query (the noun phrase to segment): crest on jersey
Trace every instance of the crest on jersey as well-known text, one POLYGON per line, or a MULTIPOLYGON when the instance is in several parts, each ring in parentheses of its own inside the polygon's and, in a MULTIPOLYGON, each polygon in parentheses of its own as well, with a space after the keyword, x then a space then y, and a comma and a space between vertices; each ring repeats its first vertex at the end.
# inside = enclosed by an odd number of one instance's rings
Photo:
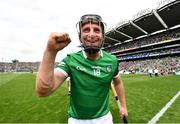
POLYGON ((112 70, 112 65, 108 65, 106 68, 107 72, 111 72, 112 70))

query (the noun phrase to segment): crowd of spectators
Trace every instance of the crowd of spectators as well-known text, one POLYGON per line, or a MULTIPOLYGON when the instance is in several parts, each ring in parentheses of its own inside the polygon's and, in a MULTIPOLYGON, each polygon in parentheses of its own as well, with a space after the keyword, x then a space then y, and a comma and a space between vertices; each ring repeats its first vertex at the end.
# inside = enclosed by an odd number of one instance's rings
POLYGON ((37 71, 40 64, 40 62, 19 62, 15 63, 5 62, 0 62, 0 72, 30 72, 37 71))
POLYGON ((180 53, 180 47, 176 47, 178 48, 166 49, 164 49, 156 51, 147 52, 135 54, 129 55, 122 55, 124 56, 120 55, 117 56, 119 60, 125 60, 129 59, 144 58, 154 56, 168 55, 171 54, 178 53, 176 52, 180 53))
POLYGON ((145 60, 140 60, 124 62, 120 62, 119 65, 120 70, 125 72, 127 71, 131 73, 139 73, 148 74, 148 70, 153 70, 157 69, 159 74, 162 75, 174 74, 175 72, 180 71, 180 57, 168 57, 164 58, 161 58, 145 60))
MULTIPOLYGON (((37 72, 40 64, 40 62, 17 62, 15 63, 11 62, 0 62, 0 72, 32 72, 30 73, 34 72, 37 72)), ((55 64, 55 67, 58 63, 57 61, 55 64)))
POLYGON ((173 44, 172 43, 167 46, 164 45, 155 47, 151 46, 155 44, 168 42, 168 40, 180 40, 180 28, 176 28, 176 29, 169 30, 159 33, 158 33, 138 39, 134 39, 131 41, 105 48, 105 49, 113 54, 117 53, 119 51, 125 51, 117 54, 115 55, 117 56, 119 61, 120 61, 119 66, 121 72, 136 73, 149 74, 149 72, 153 72, 157 76, 158 74, 163 75, 174 74, 179 71, 180 73, 180 50, 179 43, 173 44), (135 48, 143 47, 148 45, 153 47, 148 47, 148 49, 133 50, 135 48), (128 52, 131 48, 132 50, 128 52))
POLYGON ((142 46, 156 43, 161 42, 166 40, 170 40, 178 38, 180 38, 180 28, 176 28, 178 29, 169 30, 164 32, 158 33, 153 35, 138 39, 128 42, 117 45, 110 47, 105 48, 105 50, 106 50, 112 53, 114 52, 121 51, 133 48, 141 47, 142 46))

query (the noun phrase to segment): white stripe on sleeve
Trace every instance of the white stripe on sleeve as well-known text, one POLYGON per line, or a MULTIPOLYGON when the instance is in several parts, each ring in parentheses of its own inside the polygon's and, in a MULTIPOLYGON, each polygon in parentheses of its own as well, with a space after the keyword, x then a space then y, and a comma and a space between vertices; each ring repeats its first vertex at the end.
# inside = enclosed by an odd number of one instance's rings
POLYGON ((62 72, 66 77, 68 77, 68 73, 67 72, 60 68, 55 68, 55 72, 56 71, 62 72))
POLYGON ((113 79, 119 77, 120 76, 120 72, 119 71, 117 75, 113 77, 113 79))

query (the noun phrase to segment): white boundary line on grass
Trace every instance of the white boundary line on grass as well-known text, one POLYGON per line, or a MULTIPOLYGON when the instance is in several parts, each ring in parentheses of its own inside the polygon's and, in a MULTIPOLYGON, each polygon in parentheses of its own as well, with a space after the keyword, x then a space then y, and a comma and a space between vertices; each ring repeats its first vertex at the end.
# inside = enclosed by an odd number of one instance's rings
POLYGON ((178 91, 176 95, 162 108, 148 123, 149 124, 155 124, 159 119, 165 112, 173 103, 178 97, 180 95, 180 91, 178 91))

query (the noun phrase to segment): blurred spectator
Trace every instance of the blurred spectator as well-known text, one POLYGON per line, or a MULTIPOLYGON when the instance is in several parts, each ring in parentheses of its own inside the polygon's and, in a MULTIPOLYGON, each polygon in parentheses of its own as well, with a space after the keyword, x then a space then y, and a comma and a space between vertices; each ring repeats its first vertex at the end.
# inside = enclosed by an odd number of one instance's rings
POLYGON ((148 71, 150 77, 152 77, 153 71, 152 67, 151 69, 150 67, 148 71))
POLYGON ((154 70, 155 77, 158 77, 158 69, 156 67, 154 70))

